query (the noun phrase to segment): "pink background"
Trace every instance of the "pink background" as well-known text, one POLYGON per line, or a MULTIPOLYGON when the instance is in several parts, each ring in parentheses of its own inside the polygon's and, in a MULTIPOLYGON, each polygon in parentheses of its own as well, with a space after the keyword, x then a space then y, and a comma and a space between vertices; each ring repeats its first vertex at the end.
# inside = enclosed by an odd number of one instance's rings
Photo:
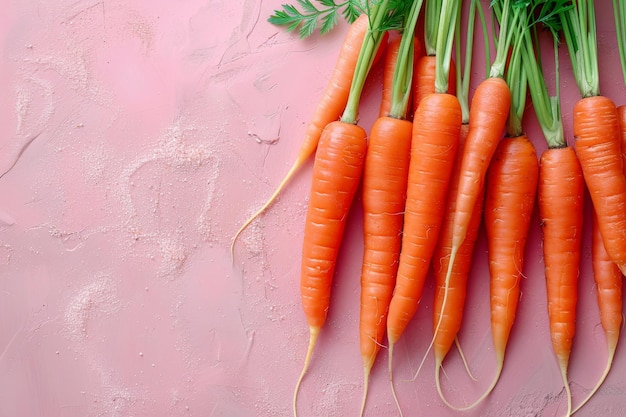
MULTIPOLYGON (((1 86, 0 119, 0 417, 148 416, 289 416, 293 390, 308 344, 308 329, 300 307, 298 290, 300 251, 311 164, 304 168, 269 211, 242 234, 232 266, 229 253, 230 239, 241 223, 266 200, 286 172, 297 151, 306 124, 333 67, 347 25, 343 24, 331 35, 303 40, 265 22, 282 1, 12 0, 0 4, 1 86)), ((549 340, 539 223, 535 215, 528 246, 522 297, 501 380, 491 396, 467 416, 556 416, 565 413, 564 390, 549 340)), ((331 311, 300 394, 300 416, 357 416, 362 392, 362 368, 358 342, 359 275, 362 250, 360 205, 358 199, 350 218, 334 284, 331 311)), ((489 383, 494 369, 489 316, 485 242, 480 235, 460 341, 479 382, 468 380, 455 351, 446 360, 444 382, 449 399, 458 405, 473 401, 489 383)), ((432 355, 416 381, 409 383, 432 334, 432 280, 428 281, 419 312, 395 351, 396 388, 406 416, 457 416, 441 404, 434 387, 432 355)), ((576 404, 596 382, 607 356, 600 325, 589 261, 589 228, 587 224, 580 281, 578 328, 571 359, 570 378, 576 404)), ((598 2, 602 91, 621 105, 625 100, 609 2, 598 2)), ((626 414, 626 361, 620 344, 612 373, 599 393, 578 416, 626 414)), ((387 352, 383 348, 373 372, 366 416, 398 416, 386 375, 387 352)), ((377 112, 382 69, 375 67, 362 102, 360 124, 369 129, 377 112)), ((571 107, 578 95, 567 60, 562 61, 565 124, 569 135, 571 107)), ((529 109, 527 127, 540 152, 546 148, 529 109)), ((474 71, 476 81, 483 75, 480 57, 474 71)))

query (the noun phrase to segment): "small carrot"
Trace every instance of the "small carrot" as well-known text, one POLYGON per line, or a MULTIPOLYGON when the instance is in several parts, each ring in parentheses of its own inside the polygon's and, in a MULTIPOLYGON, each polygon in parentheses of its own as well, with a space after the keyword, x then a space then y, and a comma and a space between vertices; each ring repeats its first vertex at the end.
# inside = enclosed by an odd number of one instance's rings
POLYGON ((339 119, 346 106, 358 58, 368 27, 368 18, 367 14, 362 14, 351 25, 342 44, 335 67, 327 85, 317 105, 305 132, 304 139, 293 164, 274 192, 262 206, 243 223, 232 239, 231 248, 231 258, 234 258, 234 246, 237 239, 244 229, 271 205, 296 173, 314 153, 317 146, 323 129, 331 122, 339 119))

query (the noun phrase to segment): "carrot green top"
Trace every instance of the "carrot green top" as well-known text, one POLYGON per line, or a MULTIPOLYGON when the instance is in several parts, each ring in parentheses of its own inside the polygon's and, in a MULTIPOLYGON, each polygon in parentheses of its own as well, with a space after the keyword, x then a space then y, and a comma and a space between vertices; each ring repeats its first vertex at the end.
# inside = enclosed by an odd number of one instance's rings
POLYGON ((487 69, 490 63, 488 38, 486 22, 483 9, 479 0, 471 0, 467 21, 467 31, 465 39, 465 54, 462 66, 464 70, 460 70, 462 60, 461 55, 461 42, 460 21, 456 23, 455 38, 456 63, 459 69, 456 73, 457 95, 462 111, 462 120, 464 124, 469 123, 469 93, 471 68, 473 49, 475 21, 477 12, 481 23, 483 35, 486 64, 487 69))
POLYGON ((407 12, 407 7, 413 4, 415 0, 410 2, 395 0, 379 0, 367 5, 367 13, 369 21, 368 30, 365 37, 358 57, 346 107, 340 121, 347 123, 357 123, 359 103, 365 81, 373 63, 374 58, 386 31, 394 28, 400 19, 402 22, 407 12))
POLYGON ((626 84, 626 2, 622 0, 613 0, 613 6, 615 21, 615 26, 617 39, 621 65, 625 84, 626 84))
POLYGON ((553 38, 556 85, 556 93, 550 97, 547 87, 541 64, 537 58, 540 54, 538 50, 536 53, 534 47, 540 45, 536 40, 537 32, 526 31, 521 49, 525 69, 527 73, 529 89, 535 113, 549 148, 558 148, 567 146, 561 114, 559 78, 559 57, 558 50, 559 34, 562 29, 560 16, 568 11, 572 6, 571 2, 561 0, 543 1, 537 13, 536 22, 540 23, 551 32, 553 38))
POLYGON ((397 62, 395 69, 392 86, 392 97, 391 102, 390 117, 404 119, 406 116, 411 87, 414 57, 414 33, 417 20, 422 6, 423 0, 413 0, 408 12, 398 53, 397 62))
MULTIPOLYGON (((575 79, 582 98, 600 95, 599 82, 596 25, 595 19, 594 0, 579 0, 577 1, 572 1, 573 6, 564 11, 559 13, 564 35, 573 69, 575 79)), ((551 0, 555 2, 558 0, 551 0)))
POLYGON ((440 0, 440 15, 436 18, 439 22, 437 26, 436 45, 435 49, 436 63, 435 88, 435 92, 440 93, 446 93, 448 90, 450 65, 453 46, 455 38, 455 29, 461 7, 462 0, 440 0))

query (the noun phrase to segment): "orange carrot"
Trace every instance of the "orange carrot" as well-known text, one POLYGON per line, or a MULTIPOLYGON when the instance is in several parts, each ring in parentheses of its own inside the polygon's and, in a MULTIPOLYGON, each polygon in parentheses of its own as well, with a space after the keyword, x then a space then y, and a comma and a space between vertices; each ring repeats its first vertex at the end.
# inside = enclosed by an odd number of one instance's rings
POLYGON ((441 225, 447 189, 456 152, 461 124, 461 109, 457 98, 453 95, 436 93, 425 97, 415 113, 407 194, 400 261, 394 293, 390 304, 387 322, 387 334, 389 343, 390 373, 394 346, 417 311, 430 261, 433 253, 441 225))
POLYGON ((610 257, 618 266, 622 272, 626 274, 626 178, 623 174, 620 131, 617 110, 614 103, 608 98, 603 96, 593 96, 580 99, 575 105, 573 117, 574 124, 573 128, 576 152, 583 170, 585 182, 588 188, 598 219, 598 224, 606 250, 610 257))
POLYGON ((491 314, 492 334, 497 367, 493 385, 497 382, 503 367, 506 348, 515 318, 520 292, 520 284, 524 262, 524 250, 530 226, 530 221, 534 206, 539 172, 537 154, 533 145, 526 136, 522 135, 514 138, 506 138, 501 141, 491 162, 488 174, 485 207, 485 225, 487 234, 489 267, 490 273, 491 314))
POLYGON ((364 249, 361 278, 360 331, 360 348, 364 366, 365 398, 370 373, 384 337, 387 313, 394 287, 398 265, 407 185, 412 132, 412 123, 408 121, 389 117, 382 117, 377 119, 371 129, 362 185, 363 213, 364 249))
POLYGON ((310 340, 304 366, 295 390, 293 409, 296 416, 296 394, 309 365, 314 347, 321 328, 325 323, 330 303, 331 286, 337 257, 349 210, 361 178, 367 143, 365 131, 357 125, 336 121, 327 125, 322 134, 315 158, 312 177, 312 184, 305 225, 300 287, 303 308, 310 330, 310 340))
POLYGON ((575 152, 570 146, 561 148, 551 148, 544 152, 541 157, 538 193, 539 210, 543 234, 543 246, 551 340, 554 351, 557 357, 568 399, 568 410, 567 415, 571 415, 571 392, 567 379, 567 370, 575 330, 576 308, 578 295, 577 286, 578 281, 582 234, 584 181, 581 167, 575 152))
POLYGON ((459 140, 459 147, 449 186, 445 213, 440 234, 431 262, 435 280, 434 315, 434 328, 439 323, 439 331, 434 335, 433 348, 437 369, 443 361, 450 349, 461 327, 464 306, 466 296, 467 280, 471 265, 473 250, 482 216, 483 199, 480 195, 474 209, 467 236, 459 250, 456 264, 452 270, 449 282, 446 284, 446 279, 452 239, 452 231, 460 171, 460 165, 463 149, 469 129, 469 124, 462 124, 459 140), (447 304, 444 309, 443 302, 446 290, 448 293, 447 304))
POLYGON ((280 193, 295 174, 314 153, 322 132, 326 125, 339 119, 346 106, 358 58, 368 27, 368 17, 364 13, 351 25, 343 42, 335 67, 327 85, 307 127, 304 139, 292 166, 268 200, 254 213, 248 218, 234 235, 231 245, 231 258, 234 258, 234 246, 238 237, 248 225, 268 208, 276 199, 280 193))
MULTIPOLYGON (((592 217, 592 264, 597 293, 597 298, 600 314, 601 323, 605 333, 607 345, 607 360, 605 368, 596 384, 585 398, 572 412, 576 412, 586 404, 600 388, 610 371, 615 354, 622 324, 622 310, 623 304, 622 297, 623 275, 617 266, 610 258, 604 246, 598 223, 597 215, 594 210, 592 217)), ((626 106, 619 106, 618 111, 618 117, 620 122, 622 167, 626 171, 626 131, 626 106)))
MULTIPOLYGON (((619 124, 621 135, 621 139, 620 144, 622 151, 622 167, 626 167, 626 104, 623 104, 617 108, 617 116, 619 119, 619 124)), ((626 168, 625 170, 626 173, 626 168)))

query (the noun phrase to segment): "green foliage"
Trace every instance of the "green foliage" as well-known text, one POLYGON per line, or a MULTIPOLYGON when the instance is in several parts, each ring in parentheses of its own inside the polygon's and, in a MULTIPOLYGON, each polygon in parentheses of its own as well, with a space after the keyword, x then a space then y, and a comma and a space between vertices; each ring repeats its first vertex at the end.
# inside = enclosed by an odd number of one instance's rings
POLYGON ((351 23, 361 14, 367 9, 368 5, 359 0, 348 0, 343 2, 337 3, 333 0, 317 0, 320 6, 316 6, 311 0, 297 0, 297 4, 300 8, 290 4, 282 4, 282 10, 277 10, 267 19, 270 23, 280 26, 287 26, 287 31, 293 31, 298 30, 300 38, 305 38, 313 34, 318 28, 321 34, 327 33, 337 25, 339 14, 347 21, 351 23))

